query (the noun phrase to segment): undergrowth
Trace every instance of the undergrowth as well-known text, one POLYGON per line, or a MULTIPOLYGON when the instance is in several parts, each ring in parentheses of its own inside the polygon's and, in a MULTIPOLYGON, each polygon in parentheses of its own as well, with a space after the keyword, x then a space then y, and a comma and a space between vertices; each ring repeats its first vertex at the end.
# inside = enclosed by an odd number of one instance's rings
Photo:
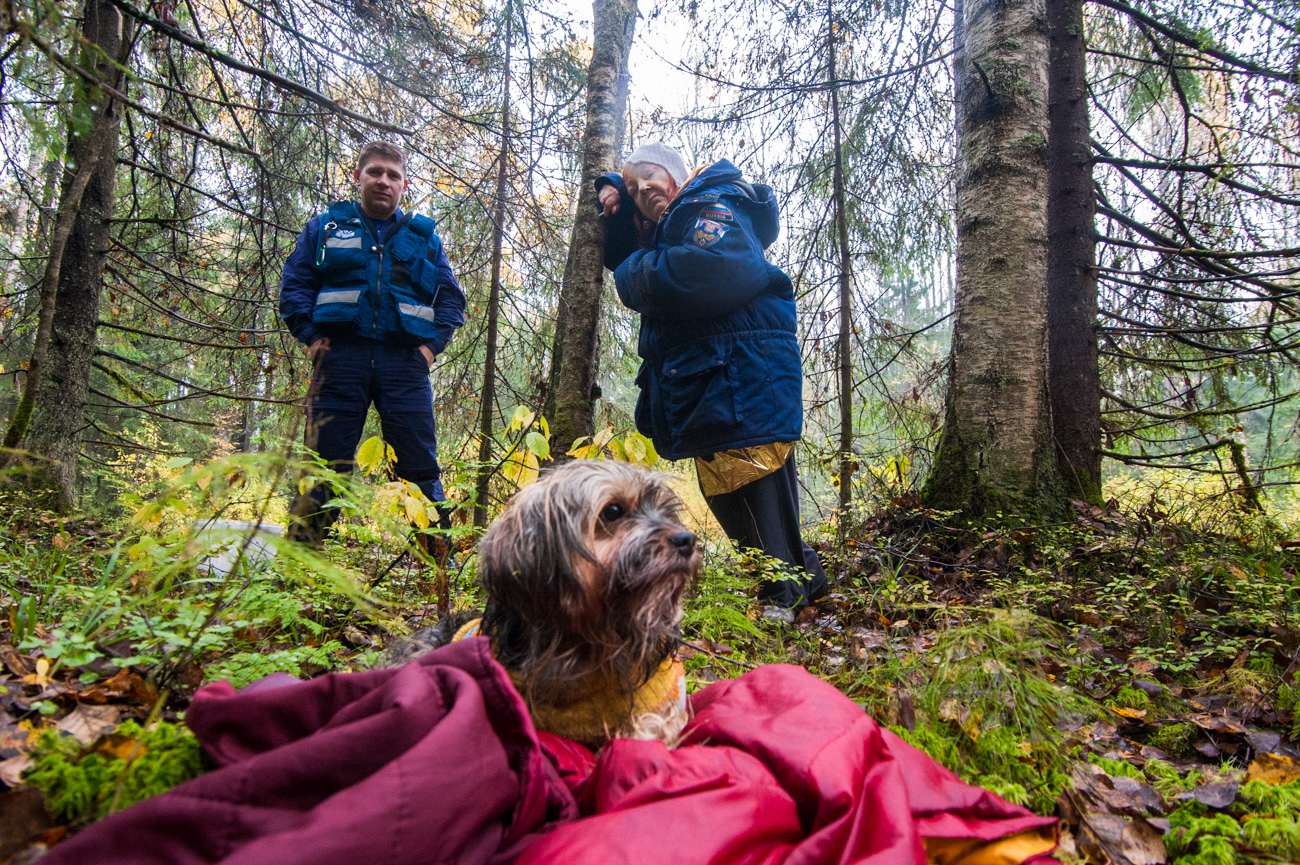
POLYGON ((1210 810, 1203 804, 1193 801, 1183 804, 1173 811, 1169 818, 1172 827, 1165 840, 1171 861, 1182 865, 1241 865, 1261 861, 1260 853, 1286 861, 1300 859, 1300 780, 1277 786, 1255 779, 1242 785, 1237 799, 1227 812, 1210 810))
POLYGON ((23 774, 24 782, 42 790, 50 814, 62 822, 77 825, 87 823, 154 796, 198 775, 204 766, 200 746, 192 733, 186 727, 164 722, 144 731, 137 722, 127 721, 120 725, 113 736, 101 740, 89 749, 83 748, 73 739, 50 729, 41 731, 32 755, 34 765, 23 774))

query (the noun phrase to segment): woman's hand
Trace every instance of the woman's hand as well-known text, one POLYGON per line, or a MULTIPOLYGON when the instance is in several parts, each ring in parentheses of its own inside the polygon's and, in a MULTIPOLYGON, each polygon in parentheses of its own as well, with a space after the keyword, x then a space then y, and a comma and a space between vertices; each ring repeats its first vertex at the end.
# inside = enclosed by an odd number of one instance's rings
POLYGON ((618 189, 614 185, 610 184, 601 188, 598 194, 598 198, 602 211, 602 215, 606 216, 616 214, 620 208, 620 194, 618 189))

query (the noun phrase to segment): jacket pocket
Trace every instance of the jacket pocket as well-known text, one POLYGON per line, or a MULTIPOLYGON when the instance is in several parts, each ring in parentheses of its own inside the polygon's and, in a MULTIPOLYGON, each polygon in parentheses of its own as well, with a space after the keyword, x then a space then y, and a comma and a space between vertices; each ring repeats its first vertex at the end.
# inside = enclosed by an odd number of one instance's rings
POLYGON ((365 300, 366 292, 363 287, 350 287, 326 286, 317 294, 312 316, 313 323, 358 323, 361 317, 361 306, 365 300))
POLYGON ((397 285, 398 265, 394 264, 394 276, 399 324, 404 332, 423 339, 428 339, 436 336, 436 314, 434 304, 437 292, 437 270, 427 259, 421 258, 411 263, 403 285, 397 285))
POLYGON ((736 401, 736 389, 730 364, 733 345, 729 343, 692 345, 666 357, 661 366, 661 378, 669 422, 671 437, 681 450, 691 450, 695 439, 705 444, 709 438, 742 422, 743 416, 736 401))
POLYGON ((733 354, 731 366, 737 382, 737 402, 747 421, 747 431, 752 437, 769 436, 785 439, 798 438, 802 428, 802 366, 798 343, 792 335, 786 334, 756 335, 738 340, 733 354))

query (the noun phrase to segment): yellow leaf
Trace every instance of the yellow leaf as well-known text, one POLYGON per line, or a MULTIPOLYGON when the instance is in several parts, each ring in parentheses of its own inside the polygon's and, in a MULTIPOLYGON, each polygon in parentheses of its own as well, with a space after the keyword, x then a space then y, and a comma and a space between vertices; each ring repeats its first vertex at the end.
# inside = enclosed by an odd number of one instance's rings
POLYGON ((593 440, 593 445, 596 451, 602 449, 614 436, 614 428, 610 426, 596 434, 593 440))
POLYGON ((1112 711, 1121 716, 1127 718, 1140 720, 1145 718, 1147 711, 1124 707, 1110 707, 1112 711))
POLYGON ((520 405, 514 412, 510 426, 511 430, 516 431, 528 427, 532 422, 536 413, 526 406, 520 405))
POLYGON ((643 437, 634 432, 629 434, 625 442, 625 448, 631 456, 633 462, 644 463, 647 455, 647 450, 645 441, 643 437))
POLYGON ((1250 764, 1247 774, 1247 781, 1261 780, 1274 785, 1281 785, 1300 779, 1300 766, 1290 757, 1284 755, 1265 753, 1257 756, 1250 764))
POLYGON ((380 436, 373 436, 363 442, 356 452, 355 459, 358 466, 367 474, 378 474, 386 465, 386 451, 390 449, 380 436))

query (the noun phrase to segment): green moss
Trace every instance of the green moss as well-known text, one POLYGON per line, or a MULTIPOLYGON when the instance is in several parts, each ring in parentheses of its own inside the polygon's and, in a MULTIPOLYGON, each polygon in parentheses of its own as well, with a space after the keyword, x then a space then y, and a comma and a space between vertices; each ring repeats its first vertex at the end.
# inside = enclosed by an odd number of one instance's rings
POLYGON ((162 722, 146 733, 134 720, 119 725, 117 734, 139 741, 140 754, 131 760, 101 753, 84 752, 75 740, 62 737, 54 730, 42 731, 32 754, 34 764, 23 776, 24 782, 42 790, 48 809, 53 816, 66 823, 84 824, 154 796, 198 775, 202 769, 200 746, 191 732, 182 726, 162 722))
POLYGON ((1111 776, 1123 776, 1141 780, 1144 776, 1142 770, 1125 761, 1108 759, 1091 753, 1088 758, 1089 762, 1102 768, 1111 776))
POLYGON ((1267 674, 1276 676, 1281 675, 1282 670, 1276 663, 1271 655, 1265 655, 1255 654, 1248 659, 1245 664, 1246 669, 1267 674))
POLYGON ((1203 781, 1203 777, 1197 769, 1190 769, 1184 777, 1177 768, 1166 762, 1159 760, 1149 760, 1143 768, 1143 772, 1150 785, 1168 799, 1176 795, 1192 789, 1203 781))
POLYGON ((1167 725, 1159 728, 1148 739, 1148 743, 1174 757, 1185 757, 1193 753, 1193 747, 1198 737, 1198 729, 1195 724, 1188 722, 1182 722, 1167 725))
POLYGON ((1275 786, 1256 780, 1242 785, 1229 813, 1211 812, 1203 805, 1193 802, 1183 804, 1169 816, 1171 831, 1164 837, 1171 865, 1234 865, 1258 860, 1238 848, 1256 848, 1284 861, 1293 861, 1300 857, 1300 781, 1275 786))
POLYGON ((1242 839, 1250 845, 1293 860, 1300 857, 1300 825, 1295 814, 1291 814, 1272 818, 1260 817, 1246 819, 1242 826, 1242 839))
POLYGON ((1113 697, 1105 701, 1105 705, 1117 708, 1127 708, 1146 711, 1151 707, 1151 700, 1145 692, 1138 688, 1130 686, 1125 686, 1113 697))

